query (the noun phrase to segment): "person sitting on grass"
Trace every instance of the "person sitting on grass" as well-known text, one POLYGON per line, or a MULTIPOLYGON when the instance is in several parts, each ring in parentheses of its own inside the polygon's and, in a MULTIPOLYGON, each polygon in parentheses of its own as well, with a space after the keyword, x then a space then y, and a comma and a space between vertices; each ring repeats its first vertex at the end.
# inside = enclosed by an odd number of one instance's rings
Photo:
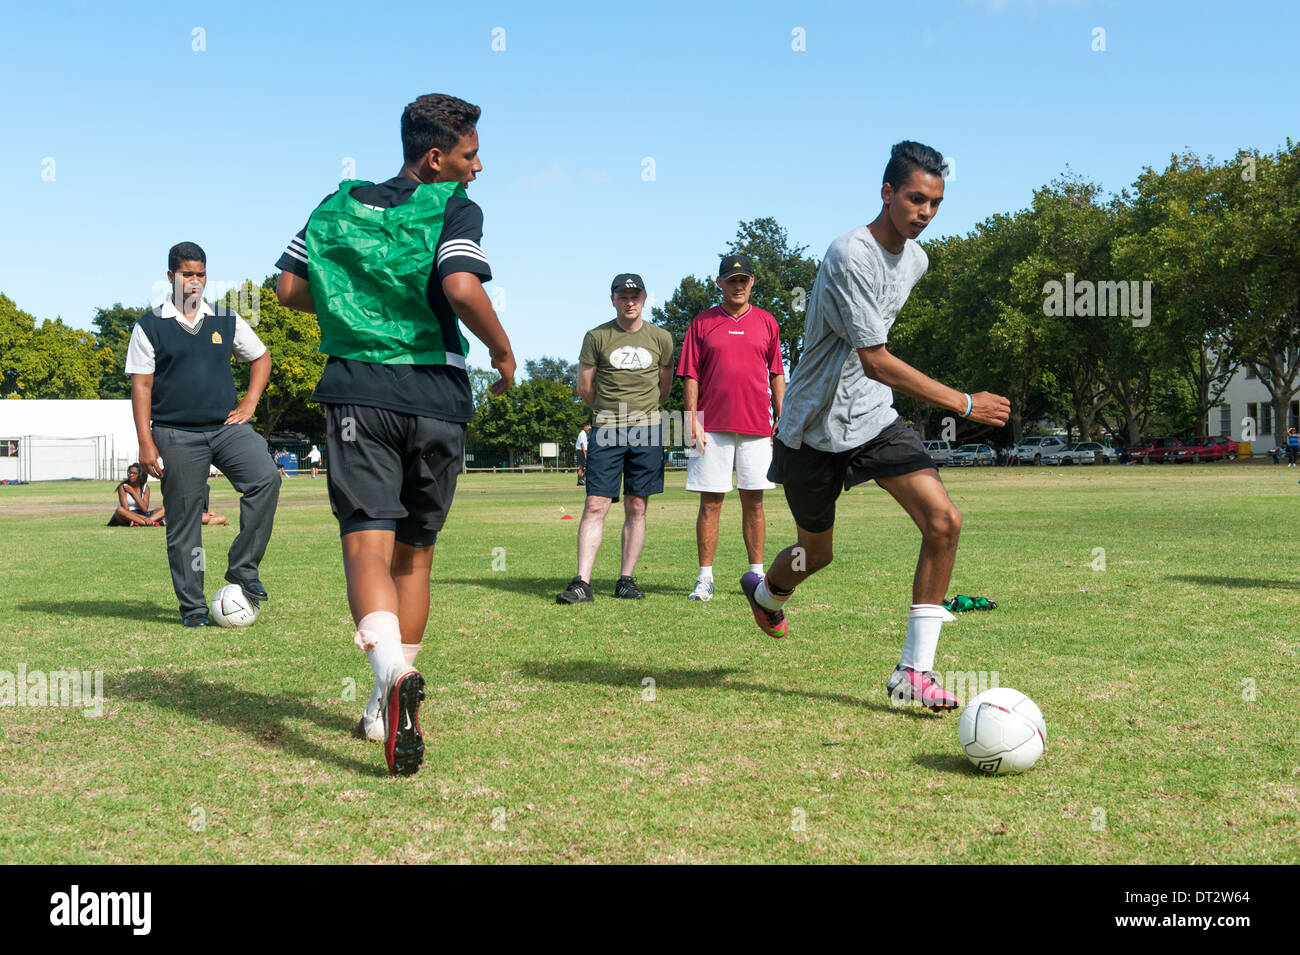
POLYGON ((141 466, 138 462, 129 465, 126 479, 117 486, 118 504, 107 526, 165 526, 165 509, 161 507, 150 510, 149 505, 150 491, 141 466))
POLYGON ((226 516, 211 510, 210 505, 210 485, 205 485, 204 501, 202 515, 202 524, 214 526, 225 525, 229 522, 226 516))

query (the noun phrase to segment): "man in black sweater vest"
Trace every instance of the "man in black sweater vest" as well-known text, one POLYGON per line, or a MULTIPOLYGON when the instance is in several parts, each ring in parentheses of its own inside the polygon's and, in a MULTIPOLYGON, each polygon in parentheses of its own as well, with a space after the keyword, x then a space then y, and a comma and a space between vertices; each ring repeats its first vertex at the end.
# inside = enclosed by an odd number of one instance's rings
POLYGON ((203 584, 205 561, 201 538, 202 516, 210 466, 215 464, 241 494, 239 534, 229 548, 226 580, 239 585, 251 600, 268 599, 257 571, 271 534, 281 481, 264 439, 248 424, 270 376, 270 354, 246 322, 228 307, 215 311, 201 299, 206 282, 206 255, 198 245, 186 241, 171 248, 167 261, 172 298, 138 318, 131 336, 125 370, 132 375, 132 406, 139 444, 139 460, 149 474, 160 478, 168 515, 167 546, 172 580, 185 626, 206 626, 209 622, 203 584), (251 365, 249 388, 242 402, 237 400, 231 365, 232 356, 251 365))

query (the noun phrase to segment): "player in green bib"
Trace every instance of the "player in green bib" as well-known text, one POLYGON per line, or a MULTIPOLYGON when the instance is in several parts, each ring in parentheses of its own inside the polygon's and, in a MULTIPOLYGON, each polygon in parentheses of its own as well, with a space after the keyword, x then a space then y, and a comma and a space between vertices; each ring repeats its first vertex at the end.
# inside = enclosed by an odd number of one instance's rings
POLYGON ((481 248, 482 213, 465 192, 480 170, 476 125, 480 108, 448 95, 427 95, 407 106, 400 125, 405 162, 397 176, 383 183, 346 181, 320 204, 280 258, 277 294, 282 304, 318 315, 322 352, 329 356, 313 398, 326 408, 329 497, 339 523, 355 643, 368 654, 376 685, 356 730, 359 736, 382 742, 391 773, 416 773, 425 749, 417 717, 425 681, 414 665, 429 617, 431 554, 452 500, 464 452, 465 430, 473 409, 466 364, 468 345, 457 319, 488 347, 492 366, 501 374, 491 391, 499 395, 512 386, 516 366, 510 343, 482 286, 493 276, 481 248))

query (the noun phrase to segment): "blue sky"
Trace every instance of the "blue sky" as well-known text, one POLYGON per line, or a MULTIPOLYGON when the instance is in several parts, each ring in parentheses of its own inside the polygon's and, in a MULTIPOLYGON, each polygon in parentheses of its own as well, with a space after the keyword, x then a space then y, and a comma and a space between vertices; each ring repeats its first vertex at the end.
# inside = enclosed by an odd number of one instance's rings
MULTIPOLYGON (((87 328, 96 305, 147 303, 174 241, 197 240, 208 252, 210 279, 229 282, 268 275, 284 246, 353 159, 357 178, 383 180, 400 168, 399 117, 404 104, 424 92, 449 92, 481 105, 481 155, 486 169, 469 191, 486 213, 483 246, 497 278, 491 284, 520 361, 547 353, 575 360, 584 330, 612 317, 607 283, 619 271, 640 271, 655 302, 664 300, 685 274, 709 275, 740 220, 772 215, 818 258, 834 237, 873 218, 888 146, 906 137, 931 144, 956 161, 944 206, 925 238, 965 232, 986 216, 1027 206, 1033 190, 1069 167, 1115 191, 1184 148, 1224 158, 1242 146, 1271 150, 1299 136, 1300 15, 1276 0, 1243 4, 1021 0, 936 0, 926 3, 499 4, 341 3, 29 4, 0 11, 0 289, 27 311, 87 328), (1095 28, 1105 30, 1105 52, 1093 51, 1095 28)), ((474 341, 470 363, 486 365, 485 349, 474 341)))

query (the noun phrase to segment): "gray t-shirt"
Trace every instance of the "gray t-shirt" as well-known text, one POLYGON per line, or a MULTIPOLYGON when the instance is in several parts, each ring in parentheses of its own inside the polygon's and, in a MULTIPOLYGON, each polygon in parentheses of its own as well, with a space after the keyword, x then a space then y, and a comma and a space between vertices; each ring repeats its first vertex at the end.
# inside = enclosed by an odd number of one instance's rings
POLYGON ((866 376, 856 349, 884 344, 896 317, 913 287, 928 268, 928 256, 916 242, 908 238, 901 253, 893 254, 882 247, 865 225, 834 239, 822 261, 808 305, 802 355, 791 376, 776 437, 793 450, 804 444, 830 453, 851 450, 870 441, 898 417, 890 388, 866 376))

